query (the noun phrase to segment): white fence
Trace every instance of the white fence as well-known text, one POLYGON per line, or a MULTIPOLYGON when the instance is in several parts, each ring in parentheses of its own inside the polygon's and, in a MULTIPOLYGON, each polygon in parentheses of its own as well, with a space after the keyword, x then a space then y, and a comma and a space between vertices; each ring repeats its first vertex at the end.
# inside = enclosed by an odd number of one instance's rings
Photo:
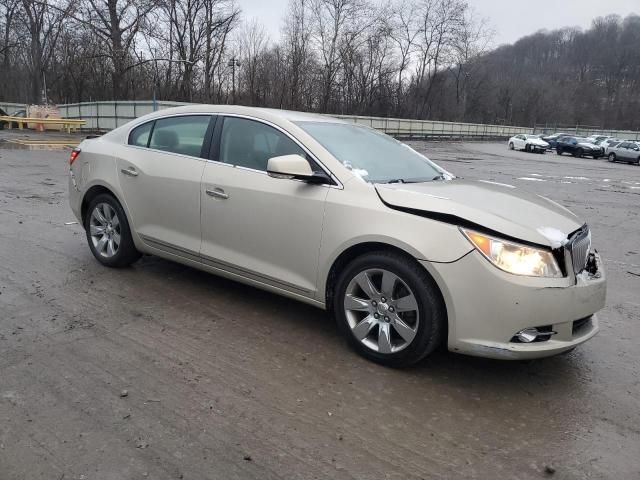
POLYGON ((9 115, 18 110, 25 109, 27 105, 16 103, 0 102, 0 109, 4 110, 9 115))
MULTIPOLYGON (((555 131, 539 126, 535 128, 482 124, 374 117, 362 116, 334 115, 334 117, 375 128, 393 136, 407 138, 434 137, 474 137, 478 138, 501 137, 505 138, 516 134, 553 133, 555 131)), ((141 101, 110 101, 88 102, 58 105, 61 116, 67 118, 82 119, 86 121, 86 129, 95 130, 111 130, 145 114, 164 109, 187 104, 182 102, 139 100, 141 101)), ((640 132, 616 130, 602 130, 597 127, 578 127, 562 130, 569 134, 587 136, 592 134, 605 135, 632 140, 640 140, 640 132)), ((0 102, 0 107, 10 114, 16 110, 25 108, 25 104, 0 102)))
POLYGON ((532 134, 532 128, 482 124, 446 122, 436 121, 389 118, 358 116, 334 115, 334 117, 355 123, 365 125, 382 131, 392 136, 405 138, 420 137, 436 137, 440 136, 455 137, 509 137, 516 134, 532 134))
MULTIPOLYGON (((400 137, 433 137, 437 136, 460 137, 506 137, 520 133, 531 134, 532 128, 477 124, 401 119, 359 116, 333 115, 335 117, 381 130, 390 135, 400 137)), ((110 130, 125 124, 131 120, 154 111, 154 101, 104 101, 102 102, 88 102, 58 105, 61 116, 67 118, 84 119, 87 123, 85 128, 93 130, 110 130)), ((155 110, 160 110, 186 104, 181 102, 159 101, 155 103, 155 110)))

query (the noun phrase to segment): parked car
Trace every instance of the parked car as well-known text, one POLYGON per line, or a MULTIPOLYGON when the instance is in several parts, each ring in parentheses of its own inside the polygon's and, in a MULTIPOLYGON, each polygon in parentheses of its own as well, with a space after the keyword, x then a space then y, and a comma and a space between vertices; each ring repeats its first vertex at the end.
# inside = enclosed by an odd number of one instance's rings
POLYGON ((614 162, 618 161, 622 162, 633 163, 640 165, 640 143, 636 142, 622 142, 614 146, 609 148, 608 158, 610 162, 614 162))
POLYGON ((577 157, 590 156, 595 159, 599 158, 604 155, 604 151, 601 147, 590 142, 586 138, 571 136, 564 136, 558 138, 556 142, 556 151, 559 156, 565 153, 569 153, 577 157))
POLYGON ((330 310, 348 341, 363 357, 395 367, 417 362, 444 343, 454 352, 504 359, 538 358, 566 351, 594 336, 598 330, 597 312, 605 305, 606 282, 599 255, 591 246, 591 233, 584 221, 555 202, 502 184, 459 179, 406 145, 368 127, 314 114, 235 106, 190 105, 148 114, 100 137, 84 141, 71 153, 69 187, 71 209, 86 231, 87 244, 95 258, 107 267, 124 267, 136 261, 142 253, 153 254, 330 310))
POLYGON ((549 143, 551 149, 556 149, 557 139, 560 137, 566 136, 570 134, 562 133, 556 133, 551 135, 545 136, 542 137, 542 140, 547 141, 545 142, 549 143))
POLYGON ((600 145, 602 141, 603 141, 612 137, 604 135, 603 135, 593 135, 586 137, 591 143, 598 145, 600 145))
POLYGON ((528 135, 520 134, 514 136, 509 139, 508 144, 509 149, 513 150, 516 149, 534 153, 544 153, 549 148, 549 144, 536 135, 528 135))
POLYGON ((609 148, 615 146, 623 141, 623 140, 616 138, 610 138, 603 141, 598 145, 605 150, 604 151, 605 157, 609 152, 609 148))

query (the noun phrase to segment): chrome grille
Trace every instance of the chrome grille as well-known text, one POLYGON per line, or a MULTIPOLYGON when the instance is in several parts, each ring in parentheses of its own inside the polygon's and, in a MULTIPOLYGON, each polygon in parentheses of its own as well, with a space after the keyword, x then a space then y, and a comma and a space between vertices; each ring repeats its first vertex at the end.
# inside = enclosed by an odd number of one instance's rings
POLYGON ((587 261, 591 248, 591 234, 589 229, 586 225, 573 235, 568 245, 569 250, 571 254, 574 273, 577 274, 581 272, 586 266, 587 261))

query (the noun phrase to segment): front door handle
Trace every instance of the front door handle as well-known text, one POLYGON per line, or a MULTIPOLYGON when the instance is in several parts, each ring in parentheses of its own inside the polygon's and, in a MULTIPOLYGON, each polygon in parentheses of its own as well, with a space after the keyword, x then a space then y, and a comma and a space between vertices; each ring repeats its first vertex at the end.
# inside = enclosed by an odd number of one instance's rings
POLYGON ((127 169, 121 169, 121 172, 126 175, 133 177, 137 177, 138 176, 138 172, 133 168, 129 168, 127 169))
POLYGON ((225 191, 219 188, 214 188, 216 189, 206 189, 205 192, 208 195, 212 197, 223 199, 228 199, 229 195, 224 192, 225 191))

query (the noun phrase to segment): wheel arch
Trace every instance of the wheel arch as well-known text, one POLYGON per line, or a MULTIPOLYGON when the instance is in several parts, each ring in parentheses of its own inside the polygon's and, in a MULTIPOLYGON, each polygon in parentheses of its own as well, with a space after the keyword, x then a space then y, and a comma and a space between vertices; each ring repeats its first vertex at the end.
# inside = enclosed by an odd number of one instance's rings
POLYGON ((131 216, 126 204, 119 194, 118 194, 116 189, 109 185, 101 182, 96 182, 89 186, 83 194, 80 206, 81 221, 83 228, 87 208, 92 200, 94 198, 98 195, 105 193, 113 196, 117 200, 124 211, 132 233, 137 246, 139 244, 138 239, 132 224, 131 216))
POLYGON ((354 259, 368 253, 378 251, 386 251, 395 252, 407 258, 407 260, 420 266, 431 280, 436 288, 436 292, 442 303, 447 320, 444 333, 443 338, 447 338, 450 318, 448 311, 448 303, 444 294, 443 287, 433 273, 426 268, 423 263, 417 260, 415 256, 408 251, 395 245, 378 241, 366 241, 349 246, 345 249, 334 259, 326 277, 324 285, 324 298, 327 311, 331 312, 331 306, 333 301, 336 282, 337 282, 338 272, 354 259))

